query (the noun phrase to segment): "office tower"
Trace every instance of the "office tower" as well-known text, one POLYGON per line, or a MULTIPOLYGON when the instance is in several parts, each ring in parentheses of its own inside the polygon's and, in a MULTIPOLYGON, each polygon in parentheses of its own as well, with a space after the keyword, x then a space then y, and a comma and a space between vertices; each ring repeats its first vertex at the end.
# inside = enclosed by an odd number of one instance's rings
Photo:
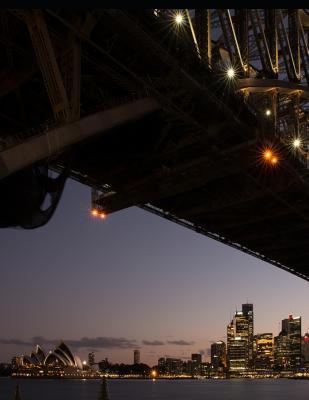
POLYGON ((254 336, 254 365, 256 370, 261 371, 266 371, 272 369, 274 359, 273 354, 273 333, 261 333, 263 334, 258 334, 254 336))
POLYGON ((199 366, 202 362, 202 355, 199 353, 193 353, 195 354, 191 354, 191 358, 192 362, 198 364, 199 366))
POLYGON ((90 352, 88 355, 88 364, 89 366, 93 366, 95 363, 95 354, 94 352, 90 352))
POLYGON ((134 350, 134 364, 139 364, 140 362, 140 351, 138 350, 134 350))
POLYGON ((244 372, 253 366, 253 304, 242 304, 242 311, 236 311, 232 321, 227 328, 227 357, 228 369, 232 372, 244 372))
POLYGON ((290 314, 289 318, 282 320, 282 329, 278 336, 276 337, 274 342, 275 348, 275 369, 292 370, 296 370, 300 368, 301 364, 301 317, 294 317, 290 314))
POLYGON ((280 334, 274 338, 274 369, 277 370, 288 370, 289 368, 289 347, 288 336, 284 335, 280 332, 280 334))
POLYGON ((301 361, 302 367, 307 368, 309 367, 309 333, 306 333, 301 342, 301 347, 302 363, 301 361))
POLYGON ((232 372, 243 372, 247 370, 248 366, 248 350, 247 341, 238 336, 235 336, 230 342, 228 346, 228 357, 229 371, 232 372))
POLYGON ((230 372, 234 372, 236 373, 243 372, 248 369, 248 322, 246 318, 242 312, 236 312, 233 319, 227 328, 227 350, 228 368, 230 372))
POLYGON ((293 317, 291 314, 288 319, 288 334, 290 346, 290 365, 293 370, 299 369, 301 365, 301 317, 293 317))
POLYGON ((166 358, 165 362, 165 366, 167 374, 175 375, 179 375, 182 374, 183 368, 183 363, 181 359, 171 358, 166 358))
POLYGON ((222 369, 222 370, 226 368, 226 346, 224 342, 222 341, 217 341, 211 345, 211 362, 212 366, 215 371, 222 369))
POLYGON ((162 357, 158 359, 158 370, 159 374, 165 374, 166 372, 166 359, 163 357, 162 357))
POLYGON ((200 375, 201 372, 202 356, 200 353, 193 353, 195 354, 191 354, 191 363, 189 363, 190 365, 191 370, 191 374, 195 376, 200 375))
POLYGON ((249 367, 253 367, 253 346, 254 326, 254 319, 253 308, 253 304, 249 303, 245 303, 247 304, 242 304, 242 310, 243 314, 246 318, 248 321, 248 361, 249 367))

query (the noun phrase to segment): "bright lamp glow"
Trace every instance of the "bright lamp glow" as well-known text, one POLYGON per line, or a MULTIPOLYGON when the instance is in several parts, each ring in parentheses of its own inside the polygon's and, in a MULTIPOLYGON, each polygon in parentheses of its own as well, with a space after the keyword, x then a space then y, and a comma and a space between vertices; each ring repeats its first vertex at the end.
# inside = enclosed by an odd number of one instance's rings
POLYGON ((268 108, 265 112, 266 116, 270 116, 271 114, 271 110, 269 109, 268 108))
POLYGON ((100 212, 100 217, 101 219, 105 219, 106 215, 107 214, 101 213, 100 212))
POLYGON ((278 160, 278 158, 277 157, 273 157, 271 160, 272 165, 273 164, 277 164, 278 160))
POLYGON ((277 164, 279 160, 278 159, 277 155, 271 150, 273 149, 267 148, 263 151, 262 157, 263 156, 264 161, 273 165, 277 164))
POLYGON ((97 216, 98 214, 98 210, 94 209, 93 210, 92 208, 91 213, 93 216, 97 216))
POLYGON ((297 139, 294 139, 293 143, 293 147, 295 148, 299 148, 301 145, 301 140, 299 138, 295 138, 297 139))
POLYGON ((234 68, 230 67, 227 71, 227 76, 229 79, 233 79, 235 76, 235 72, 234 68))
POLYGON ((269 160, 270 160, 273 154, 272 153, 270 150, 265 150, 263 154, 264 159, 269 160))
POLYGON ((176 24, 181 25, 183 23, 184 19, 183 15, 181 13, 177 13, 175 16, 175 20, 176 24))

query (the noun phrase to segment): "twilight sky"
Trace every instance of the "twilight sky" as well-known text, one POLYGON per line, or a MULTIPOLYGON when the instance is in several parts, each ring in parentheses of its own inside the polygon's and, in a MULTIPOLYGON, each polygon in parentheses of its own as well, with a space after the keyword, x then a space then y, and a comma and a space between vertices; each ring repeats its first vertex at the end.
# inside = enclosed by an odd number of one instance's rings
POLYGON ((73 351, 84 359, 90 349, 96 350, 96 361, 107 357, 113 362, 132 362, 134 348, 141 348, 141 361, 154 365, 160 356, 188 357, 192 352, 205 351, 205 361, 212 341, 226 338, 226 326, 236 308, 248 300, 254 304, 255 333, 268 332, 278 334, 280 321, 290 314, 302 315, 303 333, 309 328, 309 291, 308 283, 282 270, 137 208, 133 208, 111 215, 104 221, 89 217, 90 199, 90 189, 70 180, 66 186, 62 200, 51 222, 45 227, 31 231, 7 229, 0 231, 1 249, 0 310, 1 321, 0 342, 0 361, 9 361, 13 355, 29 353, 32 348, 30 344, 40 342, 47 351, 60 339, 67 340, 73 346, 73 351))

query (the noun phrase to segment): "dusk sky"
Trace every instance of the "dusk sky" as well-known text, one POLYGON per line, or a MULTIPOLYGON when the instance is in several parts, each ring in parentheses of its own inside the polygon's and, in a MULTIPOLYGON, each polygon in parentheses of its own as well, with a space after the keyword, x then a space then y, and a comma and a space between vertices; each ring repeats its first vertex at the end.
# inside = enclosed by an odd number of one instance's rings
POLYGON ((1 302, 0 362, 10 361, 13 355, 29 353, 38 341, 49 351, 60 338, 74 345, 73 352, 85 359, 90 349, 95 349, 97 362, 107 356, 111 362, 133 362, 133 348, 141 348, 141 361, 154 365, 160 356, 188 357, 193 352, 205 351, 204 361, 208 358, 207 353, 212 341, 225 340, 227 324, 236 308, 247 301, 254 303, 255 333, 268 332, 279 333, 281 320, 290 314, 302 316, 302 331, 309 329, 309 287, 307 282, 275 267, 137 208, 133 208, 111 215, 104 221, 90 218, 90 189, 70 180, 66 186, 63 197, 53 219, 44 227, 33 231, 2 229, 0 235, 2 253, 0 286, 1 302))

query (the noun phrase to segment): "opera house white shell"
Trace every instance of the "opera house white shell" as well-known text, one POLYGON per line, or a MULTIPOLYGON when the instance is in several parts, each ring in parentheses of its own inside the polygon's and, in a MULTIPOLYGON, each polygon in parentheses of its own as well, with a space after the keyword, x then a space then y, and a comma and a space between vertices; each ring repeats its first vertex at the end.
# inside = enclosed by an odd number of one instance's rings
POLYGON ((37 344, 35 351, 30 354, 30 356, 22 356, 22 365, 32 367, 44 367, 42 366, 51 367, 57 367, 55 366, 64 367, 73 367, 78 369, 82 369, 82 364, 80 359, 78 356, 74 356, 68 346, 62 341, 53 351, 51 351, 46 355, 42 348, 37 344))

